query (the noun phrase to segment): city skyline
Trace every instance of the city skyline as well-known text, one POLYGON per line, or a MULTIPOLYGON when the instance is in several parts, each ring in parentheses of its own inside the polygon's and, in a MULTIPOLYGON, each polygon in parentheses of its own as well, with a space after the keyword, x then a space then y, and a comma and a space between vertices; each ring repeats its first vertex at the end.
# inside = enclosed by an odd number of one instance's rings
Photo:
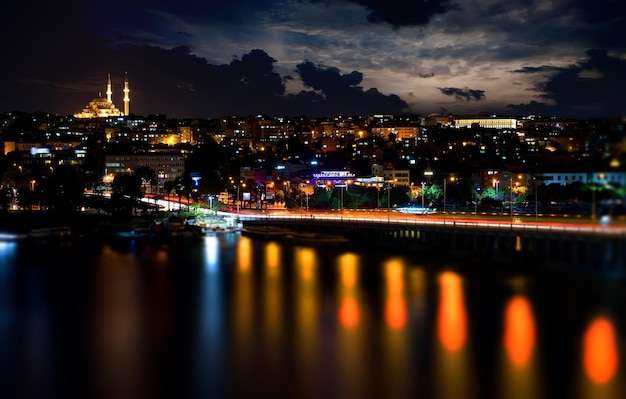
POLYGON ((65 1, 59 4, 45 4, 28 1, 8 5, 7 22, 0 29, 6 39, 2 46, 9 58, 0 68, 0 77, 4 95, 0 97, 0 112, 18 111, 73 115, 104 90, 107 74, 111 74, 114 105, 123 105, 123 86, 126 73, 130 83, 130 114, 164 114, 172 118, 216 118, 226 115, 266 114, 272 116, 307 116, 450 113, 460 115, 546 115, 577 118, 612 118, 626 116, 626 99, 621 95, 626 87, 626 46, 621 39, 626 31, 624 3, 607 0, 591 3, 573 0, 518 4, 482 1, 381 2, 368 0, 328 0, 260 1, 157 3, 134 1, 102 4, 65 1))

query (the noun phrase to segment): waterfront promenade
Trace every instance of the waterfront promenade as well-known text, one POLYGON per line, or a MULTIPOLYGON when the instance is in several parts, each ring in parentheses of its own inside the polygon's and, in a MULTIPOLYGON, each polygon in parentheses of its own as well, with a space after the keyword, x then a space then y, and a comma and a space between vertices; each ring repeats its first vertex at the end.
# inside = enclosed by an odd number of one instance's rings
MULTIPOLYGON (((565 218, 505 216, 498 215, 438 214, 420 215, 389 211, 312 211, 276 209, 242 210, 232 212, 218 212, 219 217, 235 217, 245 225, 270 225, 287 228, 297 232, 311 232, 340 234, 348 238, 351 246, 367 246, 376 247, 387 252, 412 252, 424 255, 465 260, 478 257, 501 264, 516 264, 572 270, 597 270, 623 275, 626 269, 626 223, 623 219, 615 218, 608 223, 575 217, 565 218)), ((0 219, 0 232, 27 233, 33 229, 54 226, 70 226, 74 237, 97 237, 104 227, 113 224, 135 223, 139 218, 131 220, 116 220, 105 214, 76 214, 71 217, 63 217, 45 212, 9 212, 0 219)), ((151 215, 145 215, 145 223, 150 223, 151 215)))

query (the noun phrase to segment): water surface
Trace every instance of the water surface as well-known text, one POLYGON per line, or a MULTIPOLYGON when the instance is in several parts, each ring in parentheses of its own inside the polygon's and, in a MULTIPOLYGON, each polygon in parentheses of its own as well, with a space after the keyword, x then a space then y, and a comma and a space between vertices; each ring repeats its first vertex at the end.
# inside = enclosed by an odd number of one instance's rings
POLYGON ((414 255, 385 253, 369 249, 295 246, 272 241, 257 241, 231 233, 156 244, 138 241, 100 242, 89 241, 0 243, 0 377, 2 392, 13 398, 262 398, 626 398, 626 374, 623 367, 626 341, 626 283, 597 275, 548 272, 530 275, 502 273, 502 265, 481 265, 480 272, 466 264, 440 262, 414 255))

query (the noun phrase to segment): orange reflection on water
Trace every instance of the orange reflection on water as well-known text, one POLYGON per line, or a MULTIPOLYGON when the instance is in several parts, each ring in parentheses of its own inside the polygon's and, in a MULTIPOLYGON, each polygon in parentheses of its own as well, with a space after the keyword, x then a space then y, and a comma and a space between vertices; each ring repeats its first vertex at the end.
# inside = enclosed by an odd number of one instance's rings
POLYGON ((294 291, 297 296, 297 315, 299 323, 303 326, 301 334, 311 334, 314 330, 317 313, 317 304, 316 297, 317 293, 316 278, 317 261, 315 252, 312 248, 299 247, 294 248, 294 264, 298 271, 300 278, 294 280, 295 284, 294 291))
POLYGON ((242 271, 249 270, 251 267, 252 254, 251 241, 248 237, 241 236, 238 243, 237 250, 237 265, 239 270, 242 271))
POLYGON ((355 298, 352 296, 345 296, 341 301, 339 312, 339 319, 342 325, 347 328, 352 328, 358 325, 360 316, 359 308, 355 298))
POLYGON ((616 336, 613 324, 610 320, 605 317, 598 317, 590 324, 585 333, 583 345, 583 363, 585 371, 589 379, 595 383, 600 384, 605 384, 612 380, 616 373, 618 366, 618 351, 616 341, 616 336))
POLYGON ((385 317, 388 326, 393 329, 401 329, 406 326, 407 316, 406 302, 405 302, 403 294, 404 289, 403 270, 403 263, 397 260, 391 260, 385 264, 385 269, 388 295, 385 308, 385 317))
POLYGON ((536 336, 534 319, 531 307, 528 299, 523 296, 519 295, 512 298, 507 305, 505 313, 505 324, 504 343, 506 351, 512 364, 517 367, 522 367, 527 365, 531 358, 535 345, 535 340, 536 336))
POLYGON ((358 302, 357 302, 355 293, 357 286, 358 274, 357 272, 358 258, 355 254, 344 254, 339 259, 339 269, 342 286, 341 284, 340 302, 338 316, 341 325, 346 328, 353 328, 358 325, 360 318, 360 311, 358 302))
POLYGON ((459 275, 450 271, 441 273, 439 280, 440 282, 440 303, 438 311, 438 336, 441 343, 447 350, 454 352, 462 348, 466 339, 466 315, 461 279, 459 275))
POLYGON ((141 377, 144 356, 142 336, 143 323, 146 317, 140 305, 141 293, 141 276, 139 264, 133 254, 122 254, 105 245, 102 249, 100 260, 95 269, 96 275, 94 288, 95 301, 92 313, 94 321, 95 360, 92 366, 96 370, 97 382, 104 390, 104 386, 113 397, 119 397, 139 389, 137 382, 141 377))

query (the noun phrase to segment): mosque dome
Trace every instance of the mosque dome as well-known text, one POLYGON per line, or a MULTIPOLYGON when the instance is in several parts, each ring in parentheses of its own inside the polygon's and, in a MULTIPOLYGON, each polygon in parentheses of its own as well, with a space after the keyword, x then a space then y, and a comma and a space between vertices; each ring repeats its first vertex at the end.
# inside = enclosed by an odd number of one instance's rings
MULTIPOLYGON (((99 93, 99 95, 91 100, 82 110, 74 115, 77 118, 101 118, 121 116, 125 114, 117 108, 111 100, 111 81, 109 75, 108 79, 107 90, 107 95, 106 97, 99 93)), ((127 85, 127 79, 125 83, 127 85)), ((125 102, 127 101, 125 97, 125 102)))

